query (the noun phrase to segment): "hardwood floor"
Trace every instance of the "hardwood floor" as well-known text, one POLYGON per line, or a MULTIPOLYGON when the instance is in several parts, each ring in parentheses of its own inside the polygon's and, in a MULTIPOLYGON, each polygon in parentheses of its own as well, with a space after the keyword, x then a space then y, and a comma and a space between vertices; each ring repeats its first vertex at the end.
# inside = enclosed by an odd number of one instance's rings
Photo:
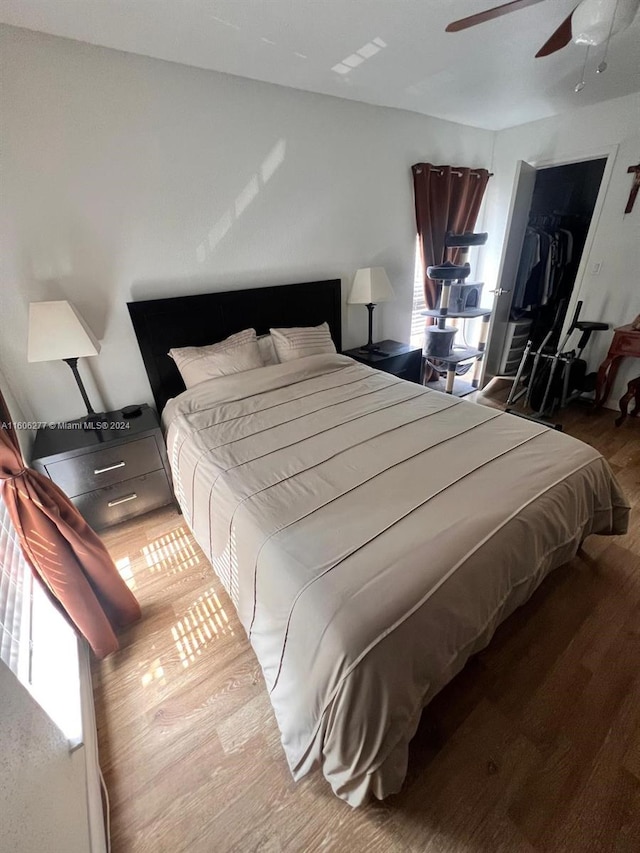
MULTIPOLYGON (((439 853, 557 853, 638 853, 640 845, 640 421, 631 419, 615 430, 613 411, 592 415, 573 407, 564 415, 565 430, 597 447, 608 458, 633 506, 632 527, 626 537, 590 537, 574 560, 551 575, 528 603, 500 627, 493 640, 427 708, 411 746, 409 774, 401 794, 355 811, 336 798, 318 772, 295 785, 290 776, 258 665, 232 607, 180 515, 167 508, 105 533, 106 545, 143 606, 144 620, 122 635, 122 651, 93 668, 102 767, 111 800, 112 853, 201 853, 301 851, 433 851, 439 853)), ((482 396, 479 401, 497 406, 496 401, 482 396)))

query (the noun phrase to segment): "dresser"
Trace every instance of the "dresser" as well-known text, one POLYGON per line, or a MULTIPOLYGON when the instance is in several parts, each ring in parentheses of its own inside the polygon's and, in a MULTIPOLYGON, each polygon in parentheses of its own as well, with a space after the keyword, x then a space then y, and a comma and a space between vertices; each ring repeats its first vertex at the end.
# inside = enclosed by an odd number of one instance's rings
POLYGON ((67 494, 89 524, 96 529, 102 529, 172 502, 171 476, 162 432, 155 410, 143 404, 135 416, 125 418, 120 410, 98 415, 95 424, 88 424, 86 419, 42 427, 38 430, 33 448, 31 467, 49 477, 67 494))
POLYGON ((603 406, 610 394, 622 360, 628 357, 640 358, 640 330, 634 330, 630 324, 615 329, 613 338, 607 356, 600 366, 597 375, 595 401, 595 407, 603 406))
POLYGON ((393 340, 386 340, 377 343, 378 352, 368 352, 357 348, 342 352, 347 356, 370 367, 392 374, 411 382, 420 383, 422 370, 422 350, 393 340))

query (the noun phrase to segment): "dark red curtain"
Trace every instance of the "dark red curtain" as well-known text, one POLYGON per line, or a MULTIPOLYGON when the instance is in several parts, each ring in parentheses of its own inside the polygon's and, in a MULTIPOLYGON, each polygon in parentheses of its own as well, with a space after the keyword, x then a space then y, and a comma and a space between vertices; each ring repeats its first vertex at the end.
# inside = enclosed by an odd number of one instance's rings
MULTIPOLYGON (((417 163, 412 168, 413 174, 417 231, 425 278, 425 300, 428 308, 435 308, 437 300, 437 284, 426 277, 427 266, 439 264, 446 260, 445 254, 444 239, 447 232, 459 233, 473 231, 489 177, 489 172, 484 169, 472 169, 463 167, 437 166, 427 163, 417 163)), ((452 252, 448 260, 457 261, 456 252, 452 252)))
POLYGON ((428 163, 419 163, 412 166, 418 240, 424 273, 424 287, 425 301, 428 308, 436 308, 438 293, 437 284, 426 276, 427 266, 439 264, 448 259, 455 262, 459 253, 456 249, 446 258, 444 239, 447 232, 459 233, 473 231, 484 194, 490 176, 487 170, 453 166, 438 166, 428 163))
POLYGON ((35 576, 41 580, 74 626, 88 641, 97 657, 102 658, 119 648, 115 630, 139 619, 141 614, 138 602, 122 579, 101 540, 85 521, 64 493, 47 477, 26 467, 5 401, 0 391, 0 497, 6 504, 9 516, 19 538, 23 553, 35 576))

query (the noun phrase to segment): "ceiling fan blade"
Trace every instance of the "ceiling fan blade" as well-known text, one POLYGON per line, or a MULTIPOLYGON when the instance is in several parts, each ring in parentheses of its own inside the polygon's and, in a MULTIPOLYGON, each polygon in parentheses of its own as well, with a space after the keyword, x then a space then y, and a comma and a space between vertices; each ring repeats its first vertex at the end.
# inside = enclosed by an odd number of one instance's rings
POLYGON ((541 2, 543 0, 512 0, 512 1, 470 16, 451 23, 446 28, 445 32, 456 32, 485 22, 541 2))
POLYGON ((573 11, 560 25, 546 42, 535 55, 536 58, 545 57, 563 48, 571 41, 572 35, 572 30, 571 23, 573 11))

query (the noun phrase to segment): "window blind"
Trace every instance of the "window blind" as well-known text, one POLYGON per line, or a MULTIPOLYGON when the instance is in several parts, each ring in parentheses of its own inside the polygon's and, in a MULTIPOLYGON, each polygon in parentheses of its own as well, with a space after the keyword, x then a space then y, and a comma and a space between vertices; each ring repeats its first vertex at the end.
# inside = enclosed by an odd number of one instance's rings
POLYGON ((29 568, 25 561, 5 504, 0 499, 0 658, 26 686, 30 680, 31 656, 31 619, 33 588, 33 579, 29 568))
POLYGON ((54 606, 40 584, 35 580, 23 555, 16 532, 10 520, 6 506, 0 497, 0 658, 14 673, 18 679, 73 744, 81 743, 82 733, 78 653, 77 640, 74 632, 54 606))
POLYGON ((416 235, 414 270, 412 314, 411 320, 410 341, 412 347, 418 347, 422 348, 424 339, 424 332, 426 319, 420 312, 426 309, 426 305, 424 295, 423 272, 418 240, 419 239, 416 235))

